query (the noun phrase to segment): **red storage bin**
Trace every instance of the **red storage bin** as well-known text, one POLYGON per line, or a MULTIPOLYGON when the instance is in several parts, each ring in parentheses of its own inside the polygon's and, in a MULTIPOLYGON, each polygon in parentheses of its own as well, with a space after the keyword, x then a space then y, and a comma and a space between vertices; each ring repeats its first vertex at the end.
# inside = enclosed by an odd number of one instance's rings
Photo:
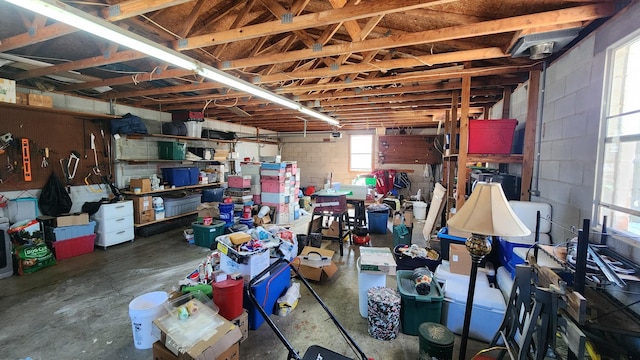
POLYGON ((228 176, 228 186, 231 188, 250 188, 251 186, 251 176, 249 175, 242 176, 235 175, 231 176, 228 176))
POLYGON ((316 205, 313 211, 316 212, 328 211, 335 212, 342 212, 346 210, 347 206, 346 199, 346 195, 342 195, 328 196, 322 195, 324 196, 317 196, 315 202, 316 200, 316 205), (338 203, 333 205, 323 205, 323 203, 338 203))
POLYGON ((473 154, 511 154, 512 145, 515 128, 518 122, 516 119, 504 119, 500 120, 469 120, 469 140, 468 153, 473 154))
POLYGON ((261 188, 262 192, 279 193, 281 193, 285 191, 285 182, 283 181, 269 181, 261 180, 261 188))
POLYGON ((94 248, 94 243, 96 234, 92 234, 84 236, 69 239, 62 241, 54 241, 50 243, 54 251, 56 259, 60 260, 93 252, 94 248))

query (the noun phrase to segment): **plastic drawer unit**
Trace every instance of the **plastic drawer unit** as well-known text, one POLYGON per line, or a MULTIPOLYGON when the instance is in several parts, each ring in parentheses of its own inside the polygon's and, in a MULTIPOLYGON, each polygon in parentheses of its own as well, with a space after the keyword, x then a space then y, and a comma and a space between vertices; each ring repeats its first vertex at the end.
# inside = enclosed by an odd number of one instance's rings
POLYGON ((134 226, 133 201, 129 200, 113 203, 106 203, 102 204, 97 212, 91 217, 96 223, 96 237, 95 242, 96 246, 105 248, 114 245, 129 241, 133 241, 135 237, 134 226))

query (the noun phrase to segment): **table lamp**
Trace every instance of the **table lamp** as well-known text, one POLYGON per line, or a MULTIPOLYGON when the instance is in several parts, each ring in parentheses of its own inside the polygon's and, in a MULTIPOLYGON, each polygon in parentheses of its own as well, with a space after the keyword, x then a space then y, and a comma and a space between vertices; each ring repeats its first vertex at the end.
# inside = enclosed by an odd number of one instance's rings
POLYGON ((510 206, 503 191, 500 183, 494 183, 478 182, 469 198, 459 210, 447 222, 448 227, 471 233, 464 245, 471 255, 472 262, 462 335, 459 356, 460 360, 465 359, 468 336, 469 331, 478 266, 482 260, 491 250, 491 243, 487 236, 525 236, 531 233, 514 212, 510 206))

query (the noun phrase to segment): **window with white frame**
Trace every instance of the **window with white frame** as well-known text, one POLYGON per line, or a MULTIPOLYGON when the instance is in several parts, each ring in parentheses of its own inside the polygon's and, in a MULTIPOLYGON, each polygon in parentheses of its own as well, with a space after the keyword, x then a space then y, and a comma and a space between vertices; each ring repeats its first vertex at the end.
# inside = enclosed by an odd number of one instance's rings
POLYGON ((607 226, 611 229, 632 237, 640 237, 640 102, 638 98, 640 91, 640 33, 636 33, 634 37, 610 49, 607 55, 606 89, 603 108, 601 146, 599 166, 600 175, 598 181, 596 215, 599 223, 607 215, 607 226))
POLYGON ((373 135, 350 135, 350 159, 349 163, 350 171, 372 171, 373 155, 373 135))

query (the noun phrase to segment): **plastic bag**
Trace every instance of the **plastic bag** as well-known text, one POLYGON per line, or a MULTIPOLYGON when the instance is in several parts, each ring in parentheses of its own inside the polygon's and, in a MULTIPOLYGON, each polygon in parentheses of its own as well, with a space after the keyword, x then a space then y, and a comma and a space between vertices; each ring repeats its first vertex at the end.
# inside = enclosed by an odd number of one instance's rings
POLYGON ((69 212, 73 204, 70 196, 66 188, 54 171, 52 172, 47 182, 44 186, 38 200, 38 204, 42 214, 55 217, 69 212))
POLYGON ((293 282, 285 294, 278 298, 277 303, 277 314, 280 316, 286 316, 297 306, 298 300, 300 297, 300 283, 293 282))
POLYGON ((35 272, 43 268, 57 264, 53 252, 48 248, 46 244, 41 242, 36 244, 27 244, 16 247, 14 252, 17 263, 18 270, 18 274, 22 275, 35 272))

